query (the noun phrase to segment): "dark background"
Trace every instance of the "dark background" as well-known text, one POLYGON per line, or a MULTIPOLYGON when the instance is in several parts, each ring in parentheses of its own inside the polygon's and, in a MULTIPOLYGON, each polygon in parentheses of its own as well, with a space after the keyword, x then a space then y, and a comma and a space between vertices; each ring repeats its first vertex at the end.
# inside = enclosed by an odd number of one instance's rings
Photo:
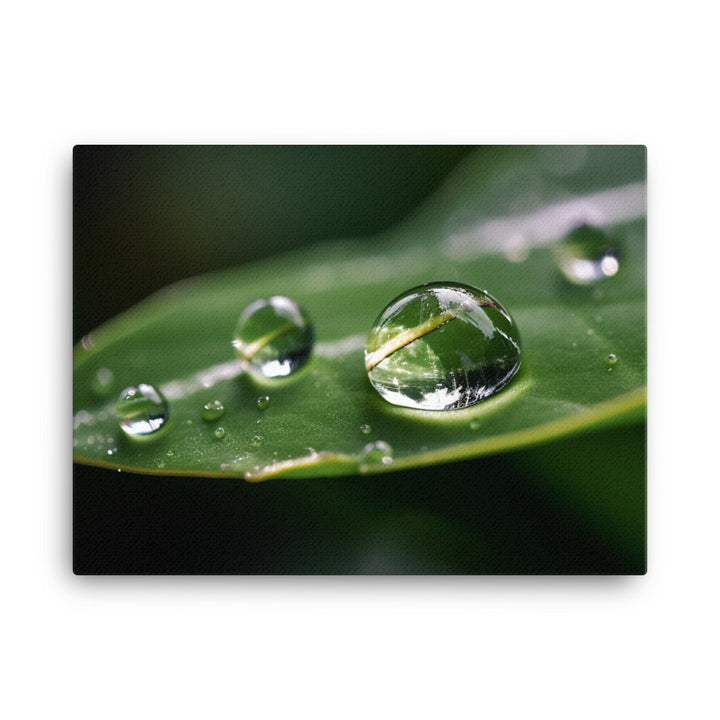
POLYGON ((318 240, 367 237, 401 220, 438 186, 455 165, 473 149, 469 146, 76 146, 73 159, 74 295, 74 342, 106 320, 169 283, 190 276, 248 262, 318 240))
MULTIPOLYGON (((644 425, 555 442, 536 449, 387 475, 305 480, 280 479, 255 485, 234 479, 143 476, 78 465, 73 466, 73 564, 77 574, 366 573, 633 573, 645 571, 644 483, 631 487, 612 478, 617 464, 645 478, 644 425), (600 522, 603 507, 638 508, 623 533, 612 533, 600 522), (591 476, 599 490, 593 511, 575 495, 576 478, 591 476), (613 447, 612 457, 598 448, 613 447)), ((74 343, 95 327, 172 281, 275 254, 296 246, 330 238, 363 238, 397 223, 422 202, 469 152, 484 152, 467 146, 238 146, 78 146, 74 152, 74 305, 74 343)))

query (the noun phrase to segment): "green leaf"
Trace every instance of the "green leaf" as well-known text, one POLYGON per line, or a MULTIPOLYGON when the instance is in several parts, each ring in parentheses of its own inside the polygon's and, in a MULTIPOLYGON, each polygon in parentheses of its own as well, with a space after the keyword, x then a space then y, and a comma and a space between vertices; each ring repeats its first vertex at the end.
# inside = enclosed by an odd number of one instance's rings
POLYGON ((258 481, 275 475, 324 476, 401 470, 512 450, 595 428, 616 426, 644 419, 646 398, 645 148, 596 146, 587 149, 534 147, 499 148, 472 156, 451 175, 437 195, 403 223, 370 240, 330 242, 224 272, 198 277, 166 288, 90 334, 76 347, 74 362, 74 461, 150 474, 239 476, 258 481), (374 320, 392 298, 414 286, 431 281, 456 281, 483 289, 499 300, 512 315, 522 336, 523 363, 519 373, 502 392, 470 408, 445 412, 427 412, 396 407, 382 400, 369 384, 364 365, 364 345, 374 320), (242 373, 230 342, 239 313, 253 300, 278 294, 289 296, 304 307, 314 322, 317 341, 309 364, 289 378, 262 382, 242 373), (581 223, 599 227, 618 251, 619 271, 589 287, 570 284, 559 270, 552 246, 581 223), (122 388, 148 382, 161 390, 169 400, 170 418, 166 428, 141 443, 126 437, 119 428, 115 404, 122 388), (392 447, 392 464, 364 464, 365 446, 381 439, 392 447), (202 419, 203 404, 218 399, 227 408, 223 417, 211 422, 202 419), (269 395, 269 407, 259 410, 256 398, 269 395), (226 431, 220 440, 213 433, 219 425, 226 431), (611 352, 619 358, 614 366, 606 362, 611 352))

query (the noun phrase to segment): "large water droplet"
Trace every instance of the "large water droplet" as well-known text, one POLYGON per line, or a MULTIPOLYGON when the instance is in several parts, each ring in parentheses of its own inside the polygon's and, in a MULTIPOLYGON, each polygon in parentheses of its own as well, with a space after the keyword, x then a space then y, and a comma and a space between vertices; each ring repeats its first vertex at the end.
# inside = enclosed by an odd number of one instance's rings
POLYGON ((225 413, 225 408, 222 402, 218 400, 214 400, 207 403, 203 406, 202 415, 203 419, 209 421, 213 421, 221 417, 225 413))
POLYGON ((519 333, 510 315, 498 301, 484 291, 459 283, 430 283, 409 290, 392 301, 379 316, 370 332, 365 353, 365 365, 371 383, 383 398, 393 404, 422 410, 448 410, 466 407, 494 394, 506 386, 520 367, 521 357, 519 333))
POLYGON ((156 388, 148 384, 140 384, 136 387, 132 386, 122 391, 116 407, 120 417, 120 428, 129 436, 140 437, 150 435, 157 432, 168 422, 169 412, 167 401, 156 388))
POLYGON ((287 376, 296 371, 308 361, 312 350, 314 339, 314 331, 306 314, 295 302, 285 296, 274 296, 255 301, 246 308, 240 316, 233 340, 233 345, 247 369, 268 378, 287 376))
POLYGON ((377 464, 390 465, 393 461, 393 451, 391 446, 385 441, 380 440, 373 443, 369 443, 364 447, 362 462, 367 465, 377 464))
POLYGON ((569 233, 554 249, 555 258, 562 273, 569 282, 578 285, 589 285, 617 274, 619 267, 618 251, 605 233, 598 228, 587 225, 581 225, 569 233))

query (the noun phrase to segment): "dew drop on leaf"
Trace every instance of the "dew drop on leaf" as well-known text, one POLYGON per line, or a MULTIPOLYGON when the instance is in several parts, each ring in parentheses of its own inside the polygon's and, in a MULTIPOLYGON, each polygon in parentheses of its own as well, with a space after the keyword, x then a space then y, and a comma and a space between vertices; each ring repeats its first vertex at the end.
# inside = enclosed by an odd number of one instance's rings
POLYGON ((442 411, 467 407, 495 394, 507 385, 521 366, 521 353, 519 332, 509 313, 497 300, 484 291, 463 284, 446 282, 426 284, 412 289, 395 298, 378 317, 369 335, 365 353, 365 364, 371 384, 383 398, 392 404, 416 409, 442 411))
POLYGON ((559 268, 565 278, 571 283, 577 285, 591 285, 617 274, 620 268, 618 250, 614 247, 609 237, 600 229, 589 225, 583 225, 574 229, 559 243, 554 247, 554 255, 559 268))
POLYGON ((214 421, 223 415, 225 411, 225 408, 222 402, 218 400, 213 400, 203 405, 202 416, 205 421, 214 421))
POLYGON ((288 376, 303 366, 310 358, 314 341, 314 330, 306 313, 292 300, 283 296, 273 296, 252 302, 240 315, 232 343, 239 357, 248 370, 266 378, 274 378, 288 376))
POLYGON ((257 398, 257 406, 259 410, 263 410, 267 408, 270 402, 270 398, 268 395, 264 395, 257 398))
POLYGON ((361 433, 366 435, 370 434, 371 430, 371 426, 368 424, 362 424, 360 427, 360 431, 361 433))
POLYGON ((217 427, 214 432, 214 436, 219 439, 220 439, 225 436, 225 431, 223 427, 217 427))
POLYGON ((362 462, 367 465, 375 465, 379 464, 388 465, 393 462, 393 451, 391 446, 385 441, 380 440, 373 443, 367 444, 363 450, 362 462))
POLYGON ((156 433, 166 425, 169 417, 168 403, 162 394, 154 387, 148 384, 140 384, 136 386, 131 386, 122 391, 116 408, 120 417, 120 426, 126 435, 133 437, 147 436, 156 433))

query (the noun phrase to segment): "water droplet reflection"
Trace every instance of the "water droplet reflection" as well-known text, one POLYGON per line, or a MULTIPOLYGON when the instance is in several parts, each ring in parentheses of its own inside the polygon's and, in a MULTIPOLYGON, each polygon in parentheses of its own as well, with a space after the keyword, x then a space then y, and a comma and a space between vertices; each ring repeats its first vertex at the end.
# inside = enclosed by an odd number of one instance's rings
POLYGON ((554 249, 555 259, 564 277, 571 283, 577 285, 591 285, 616 275, 620 268, 618 251, 606 234, 598 228, 587 225, 581 225, 569 233, 554 249))
POLYGON ((240 316, 232 343, 238 355, 248 370, 267 378, 274 378, 287 376, 299 369, 309 360, 314 342, 314 330, 306 313, 292 300, 283 296, 274 296, 255 301, 244 310, 240 316))
POLYGON ((153 435, 165 426, 169 417, 169 411, 167 402, 162 394, 154 386, 147 384, 140 384, 136 387, 131 386, 122 391, 116 407, 120 417, 120 426, 124 433, 131 437, 139 437, 153 435))
POLYGON ((371 384, 384 399, 395 405, 424 410, 448 410, 467 407, 498 392, 507 385, 520 367, 521 359, 519 333, 510 315, 500 303, 486 292, 458 283, 430 283, 410 290, 394 299, 378 317, 369 335, 365 355, 365 364, 371 384))

